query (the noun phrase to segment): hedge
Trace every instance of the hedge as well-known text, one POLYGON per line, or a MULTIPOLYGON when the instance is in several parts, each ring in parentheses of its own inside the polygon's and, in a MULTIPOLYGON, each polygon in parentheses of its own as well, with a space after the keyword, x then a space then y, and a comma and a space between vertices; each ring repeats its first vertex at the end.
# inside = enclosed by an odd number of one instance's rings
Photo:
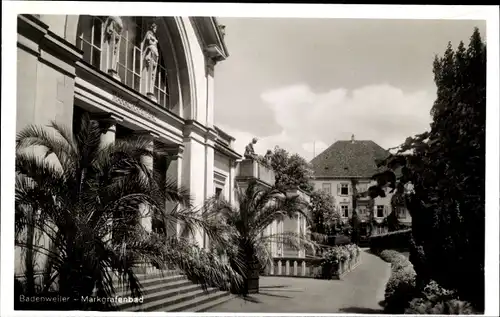
POLYGON ((391 263, 392 272, 388 282, 387 281, 385 292, 385 305, 384 309, 386 313, 395 314, 402 314, 409 305, 410 301, 415 297, 416 291, 415 278, 416 280, 416 274, 412 264, 405 256, 398 252, 393 250, 385 250, 380 253, 380 257, 386 261, 391 263))
POLYGON ((369 245, 372 252, 377 254, 383 250, 388 249, 408 249, 410 244, 411 234, 411 229, 406 229, 404 230, 396 231, 385 234, 371 236, 369 239, 369 245))
POLYGON ((429 282, 423 291, 419 292, 416 287, 416 274, 412 264, 403 254, 393 250, 384 250, 378 255, 385 261, 391 263, 391 267, 392 273, 386 285, 385 294, 385 303, 384 312, 391 314, 437 314, 441 315, 446 314, 458 315, 465 314, 476 314, 471 304, 460 300, 454 291, 446 290, 434 281, 429 282))
POLYGON ((418 297, 413 299, 409 304, 409 307, 405 310, 405 314, 423 314, 454 315, 477 314, 470 303, 462 301, 457 298, 456 292, 444 289, 434 281, 430 281, 423 291, 418 297))

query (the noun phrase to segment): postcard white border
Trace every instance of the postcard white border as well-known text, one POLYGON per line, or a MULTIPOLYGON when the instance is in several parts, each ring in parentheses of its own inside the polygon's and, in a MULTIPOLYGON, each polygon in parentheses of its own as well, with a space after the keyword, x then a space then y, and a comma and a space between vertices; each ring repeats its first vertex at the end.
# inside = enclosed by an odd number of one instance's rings
MULTIPOLYGON (((319 4, 248 4, 170 3, 64 2, 36 1, 2 1, 2 110, 1 193, 3 198, 1 202, 1 286, 1 316, 159 316, 161 313, 131 313, 119 312, 115 313, 67 312, 13 312, 13 282, 12 275, 14 271, 13 250, 12 246, 14 214, 14 163, 16 96, 16 70, 17 14, 86 14, 101 15, 106 14, 137 15, 195 16, 244 17, 283 17, 328 18, 399 19, 451 19, 486 20, 486 32, 488 40, 487 61, 487 108, 486 211, 487 215, 486 230, 486 260, 485 264, 487 296, 485 315, 493 316, 499 314, 497 301, 499 297, 498 275, 499 229, 499 107, 499 31, 498 6, 444 6, 384 5, 341 5, 319 4)), ((220 316, 281 315, 301 316, 305 314, 227 314, 213 313, 206 316, 220 316)), ((192 313, 179 314, 179 316, 192 316, 192 313)), ((319 317, 325 314, 310 314, 319 317)))

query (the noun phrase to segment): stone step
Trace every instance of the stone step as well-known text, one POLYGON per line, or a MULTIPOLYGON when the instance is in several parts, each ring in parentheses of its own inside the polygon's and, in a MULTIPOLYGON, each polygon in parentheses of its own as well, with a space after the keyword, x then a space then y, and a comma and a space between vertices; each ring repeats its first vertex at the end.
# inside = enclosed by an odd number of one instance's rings
POLYGON ((233 298, 233 295, 226 291, 220 291, 216 290, 213 292, 208 294, 204 294, 187 301, 183 301, 177 304, 170 306, 166 307, 165 312, 204 312, 233 298))
MULTIPOLYGON (((208 288, 207 290, 203 290, 201 286, 193 284, 196 287, 184 287, 179 290, 169 290, 155 294, 154 299, 150 301, 145 296, 143 304, 138 306, 136 305, 130 306, 124 309, 124 311, 134 311, 138 312, 145 311, 143 312, 152 311, 166 311, 176 307, 184 308, 186 306, 180 304, 199 298, 198 304, 202 304, 213 299, 209 295, 220 291, 214 288, 208 288)), ((225 292, 219 292, 223 294, 225 292)))
MULTIPOLYGON (((143 285, 142 290, 143 295, 146 296, 154 294, 154 293, 178 288, 190 285, 193 285, 193 283, 185 278, 180 279, 170 279, 164 282, 158 281, 153 282, 145 285, 141 283, 143 285)), ((119 296, 129 296, 131 291, 126 291, 128 292, 122 292, 116 294, 119 296)))
POLYGON ((206 312, 212 308, 216 307, 236 297, 232 294, 228 292, 222 292, 226 294, 222 296, 217 299, 213 299, 203 304, 195 303, 192 312, 200 312, 198 313, 206 312))
MULTIPOLYGON (((187 282, 192 283, 183 275, 175 275, 171 276, 148 277, 144 279, 139 278, 140 283, 144 291, 148 289, 159 287, 166 284, 167 288, 170 283, 172 286, 177 285, 182 282, 187 282)), ((130 290, 121 290, 120 286, 117 282, 115 285, 116 291, 118 296, 126 296, 130 295, 130 290)))
POLYGON ((129 308, 135 311, 137 309, 148 309, 149 305, 158 301, 161 302, 170 302, 170 299, 181 295, 194 293, 200 290, 202 286, 191 283, 184 286, 172 288, 168 289, 158 288, 156 290, 143 295, 144 301, 140 306, 135 305, 132 303, 125 303, 121 305, 121 309, 128 311, 129 308))

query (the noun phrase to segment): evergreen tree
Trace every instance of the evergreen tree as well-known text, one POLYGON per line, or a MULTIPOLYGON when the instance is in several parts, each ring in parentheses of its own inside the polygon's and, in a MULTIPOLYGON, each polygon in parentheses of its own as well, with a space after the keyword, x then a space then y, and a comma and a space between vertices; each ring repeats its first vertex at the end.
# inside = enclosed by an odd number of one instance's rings
MULTIPOLYGON (((442 58, 435 57, 433 71, 438 94, 431 111, 433 119, 430 131, 407 139, 398 153, 390 157, 382 163, 393 170, 401 168, 401 175, 398 180, 401 185, 411 184, 413 188, 407 192, 403 188, 397 189, 394 183, 389 184, 397 192, 404 192, 405 203, 412 217, 412 247, 410 260, 414 263, 417 274, 417 285, 425 285, 428 280, 433 279, 446 288, 457 290, 462 299, 469 300, 479 309, 484 309, 484 268, 485 174, 486 66, 486 47, 476 27, 472 35, 467 50, 461 42, 455 51, 449 42, 442 58), (411 151, 411 155, 404 155, 407 151, 411 151)), ((387 173, 375 175, 379 186, 371 191, 375 192, 387 183, 387 173)))

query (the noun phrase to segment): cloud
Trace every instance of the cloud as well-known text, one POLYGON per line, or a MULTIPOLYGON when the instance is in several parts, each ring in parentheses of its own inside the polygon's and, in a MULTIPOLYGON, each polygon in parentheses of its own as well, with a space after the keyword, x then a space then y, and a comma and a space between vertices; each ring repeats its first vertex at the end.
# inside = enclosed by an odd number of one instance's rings
POLYGON ((372 140, 385 148, 393 147, 401 143, 409 136, 422 132, 428 128, 431 120, 429 112, 435 98, 435 93, 426 91, 405 92, 398 88, 387 84, 371 85, 352 90, 338 88, 323 92, 314 92, 307 84, 298 84, 267 91, 261 94, 261 98, 271 111, 277 124, 281 129, 281 133, 273 135, 259 135, 258 131, 247 132, 238 130, 232 126, 221 127, 236 138, 235 148, 238 152, 242 152, 246 144, 255 136, 259 137, 259 141, 256 147, 257 151, 262 152, 277 145, 290 151, 299 153, 308 159, 312 159, 314 142, 316 155, 337 140, 349 140, 354 133, 355 139, 372 140))

